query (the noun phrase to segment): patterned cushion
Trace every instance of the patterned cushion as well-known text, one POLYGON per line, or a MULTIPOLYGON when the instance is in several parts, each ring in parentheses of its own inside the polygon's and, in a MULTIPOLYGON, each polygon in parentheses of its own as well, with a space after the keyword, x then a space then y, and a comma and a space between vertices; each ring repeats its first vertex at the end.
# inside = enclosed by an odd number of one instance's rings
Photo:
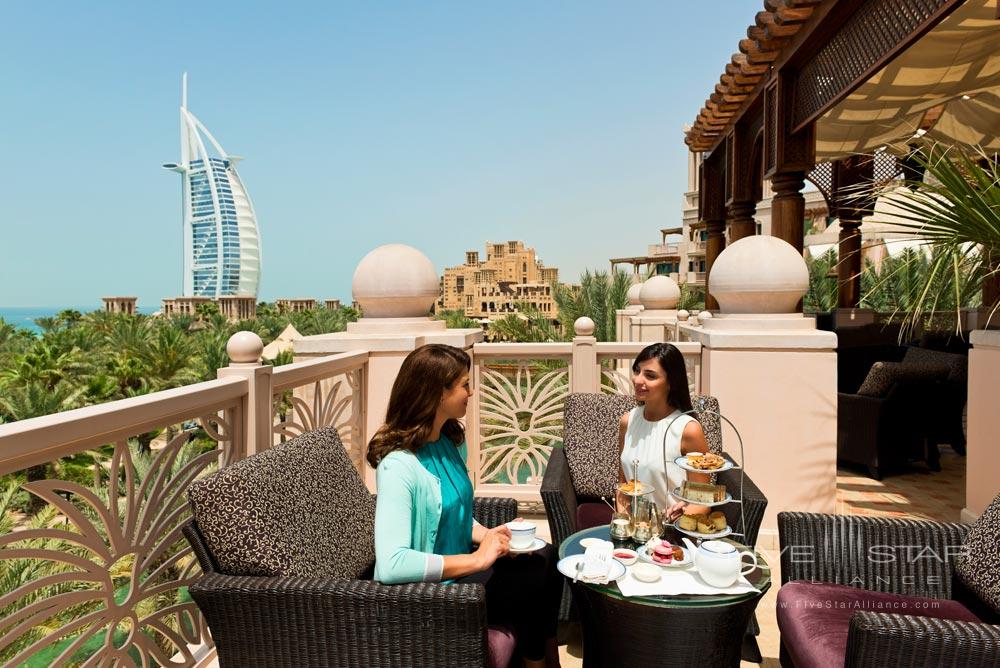
POLYGON ((336 430, 332 428, 323 428, 300 436, 221 470, 191 485, 188 494, 197 525, 223 573, 234 575, 278 575, 359 577, 374 560, 374 501, 353 466, 336 430))
POLYGON ((964 557, 958 561, 955 570, 960 581, 996 612, 1000 614, 1000 495, 998 495, 974 524, 966 538, 964 545, 966 551, 964 557))
POLYGON ((615 394, 572 393, 568 396, 564 405, 564 449, 574 488, 579 496, 595 498, 602 496, 613 496, 619 479, 618 425, 621 415, 636 406, 634 397, 615 394))
POLYGON ((718 399, 710 395, 694 395, 692 399, 692 404, 695 411, 695 416, 701 424, 709 451, 721 455, 723 451, 721 420, 719 416, 720 408, 718 399))
POLYGON ((919 365, 941 367, 947 367, 947 378, 948 382, 967 385, 967 358, 962 355, 926 349, 914 346, 907 347, 902 363, 906 366, 919 365))
POLYGON ((945 365, 933 362, 888 362, 880 361, 874 363, 868 374, 856 394, 880 398, 886 397, 891 389, 896 383, 911 381, 930 381, 943 380, 949 375, 949 368, 945 365))

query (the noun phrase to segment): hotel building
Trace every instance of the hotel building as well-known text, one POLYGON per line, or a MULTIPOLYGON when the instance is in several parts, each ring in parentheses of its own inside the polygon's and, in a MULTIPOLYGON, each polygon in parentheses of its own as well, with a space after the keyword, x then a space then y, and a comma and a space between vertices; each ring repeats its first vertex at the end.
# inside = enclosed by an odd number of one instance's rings
POLYGON ((482 262, 478 251, 467 251, 464 265, 446 268, 441 280, 442 292, 437 308, 448 310, 463 310, 467 317, 492 319, 516 312, 518 303, 525 303, 554 320, 558 319, 558 309, 553 296, 553 285, 558 282, 558 269, 544 266, 537 258, 534 248, 526 248, 523 241, 509 241, 502 243, 486 243, 486 260, 482 262))
POLYGON ((208 130, 187 108, 187 74, 183 78, 180 114, 181 132, 181 159, 179 163, 166 163, 162 167, 182 174, 183 246, 183 296, 215 298, 225 296, 243 296, 257 298, 261 267, 261 247, 258 225, 251 201, 234 165, 241 157, 228 155, 208 130), (205 138, 215 150, 215 155, 210 155, 205 143, 205 138))

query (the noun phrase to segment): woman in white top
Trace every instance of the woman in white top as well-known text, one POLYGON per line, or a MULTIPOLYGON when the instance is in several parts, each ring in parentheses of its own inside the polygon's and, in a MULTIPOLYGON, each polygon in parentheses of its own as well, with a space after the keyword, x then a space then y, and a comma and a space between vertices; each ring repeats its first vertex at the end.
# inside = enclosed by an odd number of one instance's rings
POLYGON ((633 385, 638 406, 620 417, 619 440, 621 468, 619 477, 622 482, 633 478, 633 461, 638 459, 638 478, 643 484, 652 485, 655 491, 653 499, 667 520, 673 521, 683 513, 692 514, 707 512, 708 508, 675 501, 671 493, 686 478, 693 482, 710 482, 709 474, 687 473, 673 462, 677 457, 695 452, 709 452, 701 425, 693 416, 684 414, 692 409, 685 364, 682 353, 670 343, 655 343, 643 349, 633 362, 633 385), (666 445, 664 457, 664 437, 666 433, 666 445))

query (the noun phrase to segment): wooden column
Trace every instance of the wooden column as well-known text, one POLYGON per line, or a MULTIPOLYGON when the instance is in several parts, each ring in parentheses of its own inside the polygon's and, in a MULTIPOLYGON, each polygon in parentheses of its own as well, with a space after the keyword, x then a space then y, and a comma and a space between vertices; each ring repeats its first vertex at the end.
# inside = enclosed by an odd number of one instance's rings
POLYGON ((804 186, 806 172, 797 170, 775 173, 771 178, 773 194, 771 209, 772 213, 771 234, 786 241, 802 253, 804 241, 804 198, 801 191, 804 186))
POLYGON ((838 308, 858 308, 861 296, 862 246, 861 226, 863 217, 870 214, 874 207, 873 179, 874 158, 869 155, 857 155, 843 158, 834 163, 831 197, 834 210, 830 214, 839 217, 840 227, 838 250, 838 308))
POLYGON ((756 223, 754 219, 756 204, 753 185, 754 171, 752 164, 753 138, 749 136, 752 131, 749 125, 753 120, 749 119, 737 123, 725 140, 726 160, 726 225, 729 231, 730 242, 756 234, 756 223))
POLYGON ((706 309, 718 309, 718 303, 710 293, 710 277, 712 264, 725 247, 725 221, 726 217, 725 200, 725 161, 722 151, 717 151, 705 159, 699 170, 699 219, 705 226, 707 231, 706 250, 706 293, 705 297, 706 309))

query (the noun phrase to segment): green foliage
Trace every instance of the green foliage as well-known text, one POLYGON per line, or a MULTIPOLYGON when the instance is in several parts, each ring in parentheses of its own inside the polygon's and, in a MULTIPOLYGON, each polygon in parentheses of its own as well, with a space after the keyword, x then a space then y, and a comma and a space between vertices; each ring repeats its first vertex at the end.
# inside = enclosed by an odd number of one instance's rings
MULTIPOLYGON (((903 322, 905 331, 919 327, 929 313, 946 309, 954 311, 956 329, 960 329, 960 308, 980 294, 985 281, 996 282, 1000 268, 1000 162, 984 153, 970 155, 956 148, 936 145, 913 153, 912 158, 926 170, 926 179, 906 182, 907 187, 883 194, 897 210, 907 233, 927 240, 933 250, 926 267, 919 267, 922 278, 913 282, 912 300, 903 322)), ((1000 292, 984 305, 994 317, 1000 305, 1000 292)), ((899 270, 905 275, 912 270, 908 268, 899 270)))
POLYGON ((471 328, 479 328, 481 323, 466 316, 463 310, 457 309, 451 310, 442 310, 434 314, 433 317, 436 320, 442 320, 446 322, 446 326, 450 329, 471 328))
POLYGON ((518 311, 491 322, 487 336, 493 341, 518 342, 548 342, 561 340, 559 333, 553 325, 549 316, 532 307, 527 303, 519 302, 514 305, 518 311))
POLYGON ((836 248, 832 248, 817 258, 807 257, 806 262, 809 275, 809 288, 803 300, 803 307, 806 312, 827 312, 837 307, 838 293, 836 273, 837 259, 837 252, 836 248))
POLYGON ((703 288, 693 287, 685 282, 679 283, 680 295, 678 300, 677 309, 681 309, 690 311, 697 310, 705 310, 705 297, 703 288))
POLYGON ((616 311, 625 308, 628 304, 627 292, 631 285, 631 277, 625 272, 619 271, 610 276, 607 272, 586 270, 581 277, 580 286, 558 285, 554 286, 554 298, 559 309, 559 320, 567 337, 573 337, 575 320, 584 316, 591 318, 595 324, 594 336, 600 341, 616 341, 616 311))

